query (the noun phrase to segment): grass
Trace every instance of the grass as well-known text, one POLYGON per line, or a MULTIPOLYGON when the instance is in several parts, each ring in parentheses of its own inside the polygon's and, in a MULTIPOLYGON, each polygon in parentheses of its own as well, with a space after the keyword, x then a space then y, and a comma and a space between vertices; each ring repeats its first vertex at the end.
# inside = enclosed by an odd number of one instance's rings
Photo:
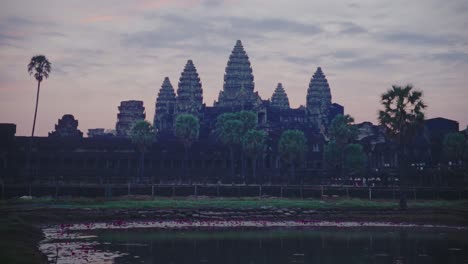
MULTIPOLYGON (((328 200, 310 199, 302 199, 270 198, 266 199, 254 198, 186 198, 165 198, 145 199, 129 198, 108 200, 100 199, 76 198, 62 199, 38 198, 26 201, 12 200, 6 202, 0 203, 0 207, 21 205, 22 204, 34 207, 63 208, 79 208, 102 209, 147 209, 151 208, 174 209, 222 208, 231 209, 268 207, 281 208, 327 209, 385 209, 398 208, 398 201, 390 200, 345 199, 332 199, 328 200)), ((464 209, 468 208, 468 200, 446 201, 448 200, 418 200, 414 201, 409 201, 409 208, 433 208, 456 209, 464 209)))
POLYGON ((9 215, 2 215, 0 218, 0 259, 2 263, 22 263, 26 264, 31 263, 47 263, 47 259, 40 253, 37 247, 37 243, 42 239, 42 232, 36 228, 15 216, 9 215))

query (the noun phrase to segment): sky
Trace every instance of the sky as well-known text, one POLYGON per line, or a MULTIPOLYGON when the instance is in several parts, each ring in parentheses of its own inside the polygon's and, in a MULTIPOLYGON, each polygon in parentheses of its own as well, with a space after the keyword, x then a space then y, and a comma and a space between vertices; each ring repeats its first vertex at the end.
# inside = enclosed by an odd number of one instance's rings
POLYGON ((35 135, 46 136, 64 114, 73 114, 79 122, 79 128, 85 135, 89 128, 115 128, 119 102, 125 100, 144 100, 147 121, 153 121, 155 100, 165 76, 169 77, 175 89, 186 61, 192 59, 201 78, 205 105, 211 106, 222 88, 226 63, 237 39, 241 39, 252 64, 256 89, 264 100, 270 98, 278 82, 283 84, 293 108, 304 105, 310 79, 318 66, 322 67, 331 87, 332 101, 344 105, 346 113, 354 117, 357 122, 370 121, 376 123, 380 95, 393 85, 411 84, 424 93, 428 118, 443 117, 458 121, 462 130, 468 123, 468 0, 439 1, 429 0, 358 1, 318 0, 104 0, 0 0, 0 123, 17 123, 17 135, 31 135, 37 83, 27 72, 26 67, 31 57, 42 53, 53 63, 50 78, 42 82, 35 135))

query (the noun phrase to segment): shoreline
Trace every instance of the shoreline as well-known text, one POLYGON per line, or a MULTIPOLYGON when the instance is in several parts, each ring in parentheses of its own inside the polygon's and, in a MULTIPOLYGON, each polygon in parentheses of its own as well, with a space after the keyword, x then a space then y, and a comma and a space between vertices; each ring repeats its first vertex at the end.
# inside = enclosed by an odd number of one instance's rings
MULTIPOLYGON (((0 205, 0 214, 7 225, 21 221, 21 228, 12 235, 8 236, 8 243, 13 250, 4 250, 1 259, 14 259, 19 249, 30 252, 24 256, 27 260, 19 263, 45 263, 46 257, 38 248, 47 237, 46 228, 66 229, 72 226, 90 230, 98 226, 104 227, 96 230, 122 228, 147 230, 151 229, 169 232, 177 230, 198 230, 202 231, 215 230, 264 230, 270 228, 308 228, 312 229, 331 228, 371 228, 375 227, 392 228, 418 228, 459 230, 465 232, 468 228, 468 211, 465 205, 467 200, 458 202, 454 206, 442 207, 440 201, 419 201, 420 205, 401 210, 394 206, 389 206, 389 201, 377 201, 370 204, 364 201, 341 201, 351 203, 353 206, 333 206, 337 201, 278 200, 274 201, 262 200, 233 200, 208 199, 202 200, 177 199, 171 201, 176 204, 175 208, 165 207, 151 207, 144 203, 161 203, 170 205, 171 200, 152 201, 144 200, 119 200, 105 201, 99 200, 80 202, 54 200, 49 202, 38 201, 20 202, 3 201, 0 205), (270 206, 271 202, 280 205, 294 205, 289 207, 270 206), (22 230, 34 230, 34 237, 28 232, 22 230), (184 201, 192 207, 184 208, 184 201), (229 206, 223 207, 226 201, 230 202, 229 206), (254 204, 260 206, 246 206, 254 204), (306 207, 299 207, 305 203, 306 207), (315 208, 316 204, 322 207, 315 208), (209 206, 211 202, 214 206, 209 206)), ((6 228, 0 235, 4 236, 10 232, 6 228)), ((68 230, 74 234, 73 228, 68 230)))

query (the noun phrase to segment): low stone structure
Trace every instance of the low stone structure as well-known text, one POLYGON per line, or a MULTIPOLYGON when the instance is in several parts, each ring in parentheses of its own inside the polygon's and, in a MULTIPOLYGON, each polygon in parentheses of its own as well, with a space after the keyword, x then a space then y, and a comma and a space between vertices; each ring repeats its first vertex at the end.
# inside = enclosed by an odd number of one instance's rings
POLYGON ((49 133, 49 137, 77 137, 81 138, 84 134, 79 130, 78 129, 78 120, 75 119, 73 115, 69 114, 65 114, 62 118, 58 120, 58 122, 55 126, 55 131, 49 133))

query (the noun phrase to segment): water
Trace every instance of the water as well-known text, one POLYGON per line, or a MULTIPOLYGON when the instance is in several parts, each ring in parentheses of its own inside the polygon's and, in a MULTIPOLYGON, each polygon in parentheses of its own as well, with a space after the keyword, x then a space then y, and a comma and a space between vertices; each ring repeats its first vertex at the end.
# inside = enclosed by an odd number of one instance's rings
POLYGON ((108 230, 94 231, 96 238, 88 238, 99 252, 121 254, 112 259, 113 263, 158 263, 171 264, 194 263, 259 264, 292 263, 400 263, 468 263, 468 235, 467 231, 423 228, 309 228, 305 229, 278 228, 274 229, 245 229, 217 231, 163 230, 108 230))

